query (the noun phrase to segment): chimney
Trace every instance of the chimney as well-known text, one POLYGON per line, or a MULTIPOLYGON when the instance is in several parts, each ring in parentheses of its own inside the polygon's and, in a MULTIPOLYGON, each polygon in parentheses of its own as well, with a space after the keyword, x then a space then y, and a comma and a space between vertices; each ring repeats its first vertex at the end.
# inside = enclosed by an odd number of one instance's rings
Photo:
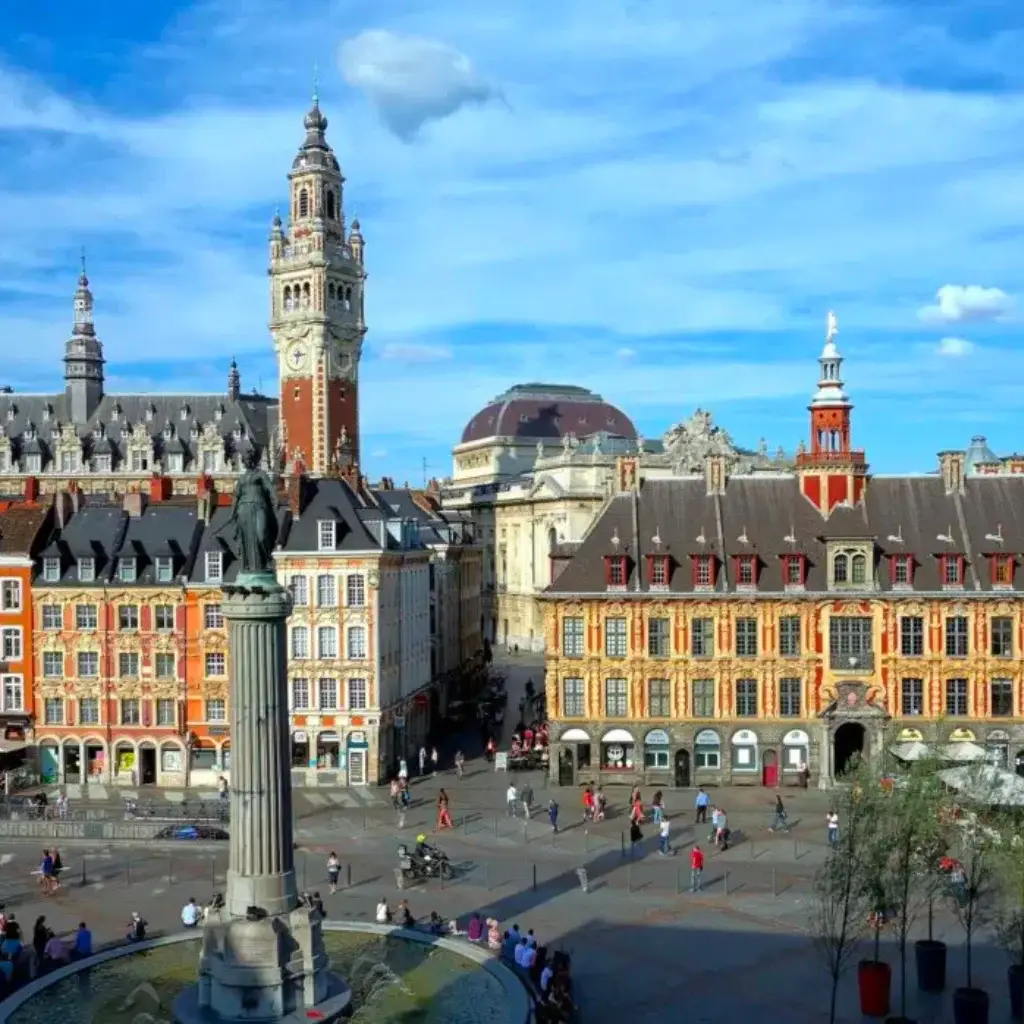
POLYGON ((54 493, 53 498, 53 504, 57 526, 60 530, 65 527, 73 512, 71 495, 65 491, 61 490, 54 493))
POLYGON ((616 461, 615 489, 617 494, 636 490, 639 486, 638 460, 631 456, 620 456, 616 461))
POLYGON ((945 492, 948 496, 954 493, 964 495, 965 487, 965 452, 948 450, 939 453, 940 467, 940 472, 944 485, 945 492))
POLYGON ((285 478, 284 494, 285 500, 294 518, 299 518, 308 502, 309 490, 309 482, 306 474, 293 473, 285 478))
POLYGON ((82 503, 82 493, 77 484, 73 483, 69 487, 70 497, 72 508, 72 513, 75 514, 80 510, 82 503))
POLYGON ((23 489, 23 495, 25 502, 32 503, 38 501, 40 490, 38 478, 32 476, 25 478, 23 489))
POLYGON ((155 503, 167 501, 172 496, 173 490, 173 485, 170 477, 154 474, 150 480, 149 497, 151 502, 155 503))
POLYGON ((147 496, 136 489, 124 495, 123 508, 131 518, 140 518, 145 510, 147 503, 147 496))
POLYGON ((727 477, 725 456, 718 454, 712 454, 705 457, 705 472, 706 492, 708 496, 725 494, 727 477))

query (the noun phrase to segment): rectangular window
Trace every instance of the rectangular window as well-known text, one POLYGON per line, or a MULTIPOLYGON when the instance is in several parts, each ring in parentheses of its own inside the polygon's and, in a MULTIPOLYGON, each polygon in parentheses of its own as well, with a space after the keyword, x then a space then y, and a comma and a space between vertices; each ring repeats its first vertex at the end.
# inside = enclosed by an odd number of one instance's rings
POLYGON ((607 556, 607 585, 613 587, 625 587, 627 582, 626 564, 626 560, 625 556, 619 556, 607 556))
POLYGON ((369 707, 368 694, 368 687, 367 680, 363 678, 350 678, 348 681, 348 707, 350 711, 364 710, 369 707))
POLYGON ((968 683, 966 679, 959 678, 946 680, 946 714, 952 716, 966 716, 968 712, 968 683))
POLYGON ((304 710, 310 708, 310 681, 305 678, 294 678, 291 683, 292 703, 293 710, 304 710))
POLYGON ((565 678, 562 685, 563 693, 563 713, 566 717, 581 718, 585 716, 585 693, 584 680, 580 678, 565 678))
POLYGON ((901 682, 901 713, 903 717, 911 717, 924 715, 924 684, 922 679, 910 678, 903 678, 901 682))
POLYGON ((991 619, 991 655, 995 657, 1012 657, 1013 651, 1013 618, 1006 616, 996 616, 991 619))
POLYGON ((204 625, 206 629, 223 629, 225 623, 221 603, 208 603, 204 605, 204 625))
POLYGON ((129 630, 134 631, 139 629, 139 610, 137 605, 120 605, 118 608, 118 624, 120 630, 129 630))
POLYGON ((961 568, 962 564, 960 556, 954 555, 949 556, 943 556, 942 560, 943 564, 943 582, 945 586, 958 586, 962 584, 962 573, 961 568))
POLYGON ((158 679, 175 679, 176 673, 175 654, 171 652, 157 652, 154 659, 155 671, 155 677, 158 679))
POLYGON ((666 718, 670 717, 671 712, 670 687, 670 681, 666 679, 653 679, 648 681, 648 713, 649 717, 666 718))
POLYGON ((782 678, 779 683, 779 711, 780 717, 800 717, 802 710, 802 689, 801 680, 797 678, 782 678))
POLYGON ((61 651, 43 651, 43 674, 45 678, 62 678, 64 674, 64 653, 61 651))
POLYGON ((158 556, 155 561, 156 581, 165 583, 173 581, 173 558, 165 556, 158 556))
POLYGON ((757 694, 758 688, 757 681, 752 679, 741 679, 736 682, 736 711, 737 717, 757 717, 757 694))
POLYGON ((295 626, 291 632, 291 656, 295 659, 308 659, 310 655, 309 648, 309 631, 307 627, 301 626, 295 626))
POLYGON ((61 605, 48 604, 42 606, 41 620, 43 629, 49 631, 60 631, 63 627, 63 610, 61 605))
POLYGON ((799 616, 784 616, 779 618, 779 652, 781 657, 799 657, 801 653, 800 620, 799 616))
POLYGON ((118 674, 120 678, 137 678, 140 674, 140 655, 136 652, 120 652, 118 656, 118 674))
POLYGON ((584 617, 569 616, 562 619, 562 644, 563 654, 568 657, 583 657, 585 652, 584 633, 584 617))
POLYGON ((327 574, 322 574, 317 577, 317 604, 321 607, 337 607, 337 592, 336 579, 333 575, 327 574))
POLYGON ((739 556, 737 562, 737 567, 736 586, 749 588, 754 586, 756 581, 755 564, 755 556, 739 556))
POLYGON ((175 630, 175 619, 174 606, 167 604, 159 604, 154 607, 154 621, 155 629, 160 632, 170 632, 175 630))
POLYGON ((3 627, 0 631, 0 659, 7 662, 21 661, 23 648, 22 631, 20 627, 3 627))
POLYGON ((796 555, 787 555, 785 558, 785 586, 798 586, 803 584, 803 577, 802 556, 796 555))
POLYGON ((79 724, 84 725, 96 725, 100 724, 100 703, 98 698, 92 697, 88 698, 80 698, 78 702, 79 716, 79 724))
POLYGON ((123 699, 120 703, 120 724, 124 726, 136 726, 141 724, 141 701, 138 699, 123 699))
POLYGON ((289 582, 289 588, 294 606, 301 607, 308 605, 308 578, 303 575, 291 575, 289 582))
POLYGON ((78 570, 78 578, 80 582, 93 582, 96 576, 95 565, 95 559, 91 557, 85 557, 78 560, 77 568, 78 570))
POLYGON ((692 717, 697 718, 713 718, 715 714, 715 681, 711 679, 699 679, 693 681, 691 686, 692 698, 692 717))
POLYGON ((19 675, 8 674, 2 676, 2 711, 7 712, 16 712, 24 709, 24 686, 23 677, 19 675))
POLYGON ((651 557, 650 566, 650 586, 653 588, 667 588, 669 584, 668 557, 659 555, 651 557))
POLYGON ((155 701, 155 711, 156 725, 160 727, 170 728, 175 726, 176 722, 176 706, 174 700, 166 698, 160 698, 155 701))
POLYGON ((48 725, 61 725, 64 721, 64 703, 62 698, 46 698, 44 701, 44 723, 48 725))
POLYGON ((756 657, 758 653, 758 623, 756 618, 750 617, 741 617, 736 619, 736 655, 740 657, 756 657))
POLYGON ((908 586, 911 582, 911 556, 907 555, 893 555, 892 572, 892 582, 894 586, 908 586))
POLYGON ((992 581, 994 586, 1003 588, 1012 586, 1014 573, 1014 560, 1012 555, 996 555, 991 557, 993 558, 992 571, 992 581))
POLYGON ((710 618, 694 618, 691 624, 692 634, 691 641, 692 657, 707 658, 713 657, 715 651, 714 634, 714 620, 710 618))
POLYGON ((967 616, 951 616, 946 619, 945 626, 945 652, 948 657, 967 657, 969 652, 969 625, 967 616))
POLYGON ((320 678, 318 681, 318 709, 321 711, 335 711, 338 707, 338 683, 336 679, 330 678, 320 678))
POLYGON ((226 700, 222 699, 208 699, 205 703, 205 709, 206 721, 209 723, 219 723, 227 721, 226 700))
POLYGON ((702 589, 710 588, 714 583, 713 560, 713 556, 707 555, 694 556, 693 575, 693 581, 695 588, 702 589))
POLYGON ((321 659, 332 659, 337 658, 338 654, 337 637, 337 631, 335 627, 331 626, 321 626, 317 628, 317 639, 318 657, 321 659))
POLYGON ((620 678, 613 678, 605 680, 605 714, 609 717, 626 717, 628 713, 628 683, 626 679, 620 678))
POLYGON ((364 607, 366 603, 365 578, 362 574, 354 574, 348 576, 346 581, 347 597, 347 605, 350 607, 364 607))
POLYGON ((347 639, 347 655, 349 659, 361 660, 367 658, 367 635, 365 627, 361 626, 354 626, 349 628, 347 639))
POLYGON ((5 579, 0 584, 0 611, 7 612, 16 612, 22 609, 22 596, 21 581, 17 579, 5 579))
POLYGON ((1001 717, 1006 717, 1013 715, 1013 684, 1011 679, 992 679, 990 685, 991 715, 1001 717))
POLYGON ((628 652, 627 619, 623 617, 611 617, 605 619, 605 652, 607 657, 625 657, 628 652))
POLYGON ((224 652, 207 652, 205 655, 205 676, 216 678, 226 676, 226 656, 224 652))
POLYGON ((118 578, 121 583, 132 583, 136 582, 137 576, 137 563, 135 558, 122 557, 118 559, 118 578))
POLYGON ((900 620, 900 651, 903 656, 922 656, 925 652, 925 640, 924 619, 920 616, 903 616, 900 620))
POLYGON ((75 606, 75 617, 76 629, 80 631, 96 630, 98 626, 98 609, 96 605, 88 604, 81 604, 75 606))
POLYGON ((649 618, 648 623, 648 652, 651 657, 668 658, 671 654, 671 620, 667 618, 649 618))
POLYGON ((58 557, 46 557, 43 561, 43 577, 45 582, 59 582, 61 575, 61 559, 58 557))
POLYGON ((332 520, 322 520, 318 522, 318 549, 321 551, 333 551, 336 547, 336 522, 332 520))
POLYGON ((873 667, 873 620, 868 617, 832 616, 829 623, 830 645, 830 666, 833 670, 852 671, 871 671, 873 667))
POLYGON ((210 583, 220 583, 223 578, 223 557, 221 551, 210 551, 205 553, 205 582, 210 583))
POLYGON ((77 673, 80 678, 97 678, 99 675, 99 653, 91 651, 79 651, 77 655, 77 673))

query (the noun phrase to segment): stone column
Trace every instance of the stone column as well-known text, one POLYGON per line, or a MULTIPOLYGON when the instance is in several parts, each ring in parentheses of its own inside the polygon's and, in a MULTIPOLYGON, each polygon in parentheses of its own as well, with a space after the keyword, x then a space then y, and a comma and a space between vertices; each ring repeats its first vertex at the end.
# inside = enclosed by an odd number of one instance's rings
POLYGON ((231 840, 226 899, 228 914, 244 917, 248 907, 258 906, 270 915, 285 914, 298 904, 294 865, 286 661, 287 655, 286 620, 291 610, 291 598, 283 588, 274 583, 250 590, 226 588, 223 612, 229 628, 230 670, 230 717, 232 750, 230 794, 231 840))

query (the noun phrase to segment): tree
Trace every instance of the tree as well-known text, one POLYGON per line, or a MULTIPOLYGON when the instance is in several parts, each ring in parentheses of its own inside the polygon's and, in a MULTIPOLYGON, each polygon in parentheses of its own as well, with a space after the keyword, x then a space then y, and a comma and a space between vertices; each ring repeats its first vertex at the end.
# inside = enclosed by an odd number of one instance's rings
POLYGON ((958 821, 956 829, 959 835, 953 845, 958 854, 958 864, 951 873, 950 884, 952 900, 956 915, 965 932, 966 972, 966 988, 973 989, 972 960, 973 938, 979 928, 989 922, 995 907, 994 865, 995 855, 1001 844, 999 833, 978 821, 977 816, 970 812, 958 821))
POLYGON ((921 913, 941 890, 943 886, 938 864, 948 848, 948 825, 947 800, 936 772, 939 766, 929 759, 909 765, 899 782, 880 800, 877 827, 872 831, 876 854, 869 859, 880 873, 875 883, 897 939, 900 964, 900 1015, 906 1018, 907 1000, 907 942, 914 924, 921 913))
POLYGON ((997 939, 1009 956, 1013 964, 1024 973, 1024 842, 1019 837, 1019 824, 1008 815, 1000 820, 1000 840, 993 852, 993 865, 998 894, 995 907, 994 922, 997 939))
POLYGON ((812 912, 812 923, 815 945, 829 972, 831 979, 829 1024, 835 1024, 839 983, 869 925, 869 914, 873 909, 871 884, 873 872, 870 852, 878 848, 873 842, 873 830, 878 812, 877 782, 871 779, 866 768, 859 766, 854 770, 851 787, 839 793, 835 806, 843 826, 840 831, 839 840, 815 878, 812 912))

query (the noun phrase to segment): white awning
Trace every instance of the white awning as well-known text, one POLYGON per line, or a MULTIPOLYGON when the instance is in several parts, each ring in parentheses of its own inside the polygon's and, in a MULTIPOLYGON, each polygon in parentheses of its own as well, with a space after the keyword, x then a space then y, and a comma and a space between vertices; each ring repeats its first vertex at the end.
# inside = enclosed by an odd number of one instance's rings
POLYGON ((890 747, 890 752, 897 758, 902 761, 909 762, 915 762, 926 758, 930 755, 930 751, 927 745, 922 742, 916 741, 910 741, 910 742, 898 743, 890 747))
POLYGON ((0 753, 13 753, 24 749, 29 745, 26 741, 18 740, 10 740, 0 739, 0 753))
POLYGON ((1024 806, 1024 780, 1014 772, 990 765, 975 765, 947 769, 938 773, 939 779, 950 788, 955 790, 967 799, 992 806, 1024 806))
POLYGON ((942 760, 950 762, 969 763, 984 762, 988 760, 988 754, 984 748, 973 742, 967 741, 952 742, 938 748, 938 754, 942 760))
POLYGON ((630 732, 624 729, 620 728, 610 730, 602 736, 601 743, 633 743, 634 739, 630 732))
POLYGON ((565 732, 559 737, 561 741, 570 742, 589 742, 590 738, 588 734, 583 729, 577 728, 571 728, 565 732))

